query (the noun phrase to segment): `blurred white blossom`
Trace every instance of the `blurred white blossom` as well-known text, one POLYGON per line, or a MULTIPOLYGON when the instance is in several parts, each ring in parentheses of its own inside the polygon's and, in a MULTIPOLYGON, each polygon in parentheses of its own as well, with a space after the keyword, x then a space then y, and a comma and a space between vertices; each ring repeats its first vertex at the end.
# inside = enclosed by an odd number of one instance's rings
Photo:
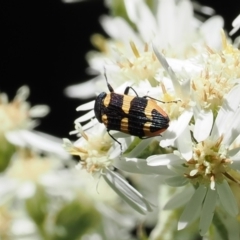
MULTIPOLYGON (((170 120, 168 128, 156 137, 134 136, 118 131, 113 131, 108 123, 99 123, 96 117, 95 101, 86 102, 77 108, 81 115, 74 121, 75 129, 70 133, 71 137, 61 140, 51 135, 34 130, 40 119, 49 112, 49 107, 45 105, 31 106, 27 99, 31 90, 26 86, 21 86, 13 99, 9 100, 6 93, 0 93, 0 239, 69 240, 81 239, 85 240, 170 239, 239 240, 240 236, 239 210, 240 206, 240 93, 240 56, 238 31, 240 24, 239 15, 232 23, 232 29, 229 34, 223 30, 224 20, 210 8, 189 0, 105 0, 105 4, 109 9, 109 15, 102 15, 99 21, 108 38, 95 32, 90 39, 95 49, 86 55, 89 66, 87 71, 92 77, 89 81, 68 87, 65 91, 69 97, 89 99, 103 93, 108 96, 112 94, 106 82, 110 84, 116 94, 126 94, 127 87, 131 87, 128 95, 130 100, 139 97, 149 98, 161 108, 160 114, 165 112, 170 120)), ((82 0, 62 0, 63 3, 74 3, 82 0)), ((128 109, 121 109, 125 112, 124 119, 128 122, 128 109)), ((150 126, 150 118, 145 127, 150 126)), ((131 107, 131 103, 127 101, 127 106, 131 107)), ((145 114, 145 109, 139 112, 145 114)))

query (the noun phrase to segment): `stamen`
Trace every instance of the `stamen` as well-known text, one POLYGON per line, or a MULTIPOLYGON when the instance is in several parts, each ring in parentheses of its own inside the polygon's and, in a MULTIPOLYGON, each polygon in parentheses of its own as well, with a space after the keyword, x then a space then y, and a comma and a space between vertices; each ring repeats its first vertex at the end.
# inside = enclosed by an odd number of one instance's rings
POLYGON ((149 44, 145 43, 144 48, 144 52, 148 52, 149 48, 148 50, 148 45, 149 44))
POLYGON ((240 186, 240 182, 236 179, 230 175, 226 172, 223 172, 225 173, 221 173, 230 180, 236 183, 240 186))
POLYGON ((164 84, 163 84, 161 81, 160 86, 162 89, 163 94, 166 94, 167 92, 164 84))
POLYGON ((140 56, 140 55, 137 49, 135 44, 133 43, 135 42, 130 41, 130 45, 133 52, 136 58, 139 58, 140 56))
POLYGON ((224 34, 223 30, 221 30, 221 36, 223 49, 227 49, 227 43, 225 33, 224 34))
POLYGON ((221 57, 220 55, 222 63, 225 63, 226 62, 226 58, 225 60, 224 56, 221 55, 221 57))
POLYGON ((220 162, 222 163, 225 164, 223 163, 232 164, 233 161, 229 159, 224 159, 220 162))
POLYGON ((153 52, 152 54, 152 60, 155 61, 157 60, 156 56, 153 52))
POLYGON ((190 164, 194 164, 198 163, 196 160, 192 159, 191 159, 186 163, 190 164))
POLYGON ((84 149, 80 147, 75 147, 79 153, 80 152, 87 154, 89 152, 84 149))
POLYGON ((215 145, 216 148, 220 148, 219 147, 223 139, 223 135, 222 134, 215 145))
POLYGON ((88 171, 88 172, 92 173, 96 168, 97 167, 93 164, 88 171))
POLYGON ((196 175, 198 173, 198 169, 195 169, 191 171, 190 174, 191 177, 196 175))
POLYGON ((130 68, 134 66, 134 64, 129 61, 131 60, 127 60, 130 68))
POLYGON ((211 54, 214 54, 214 52, 210 47, 206 45, 206 47, 207 51, 211 54))
POLYGON ((211 180, 210 184, 210 188, 213 190, 215 190, 215 177, 213 174, 210 178, 210 182, 211 180))
POLYGON ((76 130, 78 130, 78 131, 85 140, 88 141, 88 137, 82 128, 81 124, 79 123, 78 122, 75 126, 76 130))
POLYGON ((105 53, 107 52, 106 44, 106 40, 102 35, 98 34, 94 34, 91 38, 91 41, 94 46, 102 52, 106 52, 105 53))
POLYGON ((196 91, 196 87, 193 81, 192 82, 192 87, 194 91, 196 91))

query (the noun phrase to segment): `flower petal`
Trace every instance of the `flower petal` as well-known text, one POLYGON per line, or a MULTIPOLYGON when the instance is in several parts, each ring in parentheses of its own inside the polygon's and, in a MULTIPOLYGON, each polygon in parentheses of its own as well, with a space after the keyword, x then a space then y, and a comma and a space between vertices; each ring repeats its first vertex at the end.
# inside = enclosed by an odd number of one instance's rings
POLYGON ((153 140, 153 138, 149 138, 142 140, 133 150, 126 154, 125 155, 126 157, 131 158, 138 156, 153 140))
POLYGON ((219 111, 217 116, 212 130, 211 135, 213 138, 217 139, 229 129, 225 127, 229 124, 229 123, 232 118, 233 120, 233 116, 238 107, 240 103, 240 93, 239 95, 240 89, 240 84, 237 84, 236 86, 232 88, 230 92, 228 93, 223 102, 222 106, 219 111))
POLYGON ((202 206, 202 203, 205 197, 207 190, 207 188, 202 185, 200 185, 193 195, 181 215, 178 224, 178 230, 179 230, 183 229, 195 219, 197 214, 199 214, 200 210, 202 206))
MULTIPOLYGON (((199 73, 203 70, 203 66, 199 65, 198 65, 190 60, 182 60, 171 58, 167 58, 167 60, 174 72, 181 73, 182 71, 186 72, 188 76, 194 75, 197 74, 201 74, 199 73)), ((186 79, 185 82, 181 83, 182 85, 182 90, 185 95, 186 93, 188 97, 190 93, 190 83, 191 83, 190 79, 186 79)))
POLYGON ((151 166, 162 166, 170 164, 170 163, 179 162, 179 164, 183 162, 183 160, 179 158, 180 157, 172 153, 168 154, 155 155, 151 156, 146 159, 148 165, 151 166))
POLYGON ((55 154, 61 158, 59 159, 69 159, 69 154, 63 149, 62 144, 62 140, 47 134, 36 131, 20 130, 16 130, 18 131, 13 131, 6 133, 6 136, 9 141, 13 144, 24 148, 29 148, 29 147, 37 151, 41 151, 46 152, 51 154, 55 154))
POLYGON ((152 207, 150 203, 143 197, 141 193, 140 193, 134 188, 124 179, 118 174, 115 172, 105 169, 104 173, 102 175, 105 180, 117 194, 121 197, 132 207, 137 211, 142 214, 144 214, 148 211, 152 211, 152 207))
POLYGON ((188 125, 176 141, 178 149, 184 159, 188 161, 189 160, 192 158, 192 142, 190 130, 188 125))
POLYGON ((209 228, 213 218, 214 212, 216 206, 217 200, 217 192, 214 190, 212 190, 209 188, 205 199, 203 205, 201 213, 200 221, 199 226, 200 233, 202 236, 205 235, 209 228))
POLYGON ((234 113, 233 117, 229 123, 228 127, 223 139, 222 143, 228 146, 240 135, 240 123, 239 125, 240 119, 240 109, 239 109, 234 113))
POLYGON ((129 45, 129 42, 132 41, 137 45, 140 45, 141 43, 141 39, 140 41, 139 37, 133 30, 130 26, 125 20, 125 19, 118 17, 110 17, 105 15, 100 17, 100 22, 107 34, 112 38, 118 40, 116 41, 121 41, 129 45), (116 27, 117 25, 117 29, 116 27))
POLYGON ((113 164, 114 166, 115 167, 127 172, 142 174, 146 174, 153 175, 151 174, 157 175, 166 176, 172 176, 174 173, 167 168, 167 166, 157 166, 153 167, 148 165, 145 159, 135 158, 122 158, 120 159, 115 159, 113 164))
POLYGON ((30 90, 28 86, 24 85, 25 86, 22 86, 18 89, 15 97, 14 100, 22 101, 23 102, 28 98, 30 94, 30 90))
POLYGON ((50 110, 49 106, 45 105, 36 105, 34 106, 30 109, 29 114, 32 118, 41 117, 43 117, 47 115, 50 111, 50 110))
POLYGON ((182 189, 182 187, 179 193, 173 195, 168 201, 163 208, 164 210, 175 209, 176 209, 185 205, 193 195, 195 190, 194 189, 192 186, 187 186, 182 189))
POLYGON ((90 110, 94 108, 95 100, 88 102, 79 106, 80 107, 77 107, 76 111, 86 111, 90 110))
POLYGON ((93 110, 92 110, 87 113, 78 118, 73 122, 75 123, 79 123, 84 122, 89 120, 95 116, 95 114, 93 110))
POLYGON ((92 118, 94 119, 90 119, 92 120, 87 123, 83 125, 85 126, 82 126, 83 131, 84 130, 87 130, 93 127, 97 124, 99 123, 97 119, 96 118, 92 118))
POLYGON ((157 1, 158 5, 156 17, 158 21, 159 29, 160 30, 158 36, 160 36, 158 40, 159 44, 163 48, 173 47, 176 51, 184 49, 186 42, 189 43, 189 38, 192 34, 193 27, 194 27, 192 23, 193 19, 193 9, 192 4, 188 1, 181 1, 177 2, 173 0, 163 0, 157 1), (164 38, 160 37, 164 35, 164 38))
POLYGON ((82 83, 69 86, 64 90, 64 92, 67 96, 72 98, 87 99, 91 98, 96 96, 97 89, 95 84, 98 78, 99 77, 96 77, 94 78, 82 83))
POLYGON ((153 44, 152 46, 155 54, 162 66, 169 75, 175 90, 177 96, 182 96, 181 92, 182 94, 181 86, 176 75, 172 69, 169 65, 165 57, 158 51, 157 47, 153 44))
POLYGON ((166 184, 168 184, 170 186, 174 187, 178 187, 186 185, 188 182, 189 184, 189 180, 183 176, 175 176, 173 177, 172 177, 165 179, 166 184))
POLYGON ((237 149, 233 149, 228 152, 229 153, 229 157, 231 161, 233 161, 231 165, 231 168, 234 169, 240 170, 240 148, 235 148, 237 149))
POLYGON ((237 32, 240 27, 240 13, 234 20, 232 23, 233 28, 229 33, 230 37, 231 36, 235 33, 237 32))
POLYGON ((193 114, 194 113, 190 110, 186 111, 184 111, 180 117, 176 120, 172 120, 169 127, 163 134, 164 139, 160 141, 160 146, 165 148, 165 147, 174 145, 174 142, 185 129, 187 125, 188 125, 193 114))
POLYGON ((204 110, 202 109, 198 114, 197 118, 195 118, 194 134, 194 138, 198 141, 196 142, 200 142, 206 139, 209 135, 212 128, 213 122, 213 114, 211 110, 204 110))
POLYGON ((220 16, 214 16, 204 22, 200 28, 200 31, 203 35, 206 41, 206 43, 210 48, 215 49, 221 49, 222 44, 221 39, 221 30, 223 29, 224 21, 222 17, 220 16))
POLYGON ((138 31, 143 39, 144 42, 149 42, 158 31, 158 29, 156 21, 151 11, 145 3, 144 1, 140 0, 134 0, 128 1, 130 0, 124 0, 124 1, 128 15, 128 16, 132 22, 136 24, 138 31))
POLYGON ((225 180, 221 183, 217 183, 216 181, 216 189, 219 196, 220 201, 225 210, 232 216, 236 216, 238 213, 238 206, 234 195, 226 180, 225 180))
POLYGON ((172 45, 172 41, 170 40, 174 39, 175 33, 174 35, 174 30, 176 30, 175 23, 176 25, 176 5, 174 0, 163 0, 158 2, 157 12, 156 16, 159 27, 159 34, 160 36, 164 35, 165 37, 161 39, 158 40, 160 40, 160 44, 163 48, 168 47, 168 43, 172 45))

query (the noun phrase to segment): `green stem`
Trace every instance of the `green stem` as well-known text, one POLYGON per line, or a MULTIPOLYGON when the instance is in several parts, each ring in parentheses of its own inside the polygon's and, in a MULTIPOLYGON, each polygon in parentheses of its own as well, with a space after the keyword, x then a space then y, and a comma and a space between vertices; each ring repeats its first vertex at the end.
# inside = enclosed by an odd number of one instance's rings
POLYGON ((42 225, 37 225, 39 233, 43 240, 51 240, 50 235, 49 237, 45 230, 44 225, 45 224, 40 224, 42 225))
POLYGON ((228 232, 225 226, 221 220, 218 214, 215 212, 213 219, 213 224, 218 232, 222 239, 228 239, 228 232))

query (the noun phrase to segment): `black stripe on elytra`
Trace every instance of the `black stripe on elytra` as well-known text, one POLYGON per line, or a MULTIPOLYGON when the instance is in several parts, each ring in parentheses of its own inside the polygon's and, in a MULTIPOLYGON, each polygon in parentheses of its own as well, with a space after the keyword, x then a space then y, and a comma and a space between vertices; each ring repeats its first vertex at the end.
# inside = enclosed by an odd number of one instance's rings
POLYGON ((118 130, 118 132, 121 128, 121 121, 123 117, 124 113, 124 111, 122 110, 124 95, 118 94, 114 93, 110 93, 110 101, 108 107, 103 106, 104 108, 104 114, 108 115, 107 116, 107 129, 112 130, 118 130))
POLYGON ((169 124, 168 124, 169 122, 169 118, 165 116, 164 116, 155 109, 154 108, 151 112, 152 118, 152 122, 150 128, 150 132, 154 132, 159 131, 159 130, 168 128, 169 124))
POLYGON ((130 109, 128 115, 128 130, 131 135, 138 136, 140 137, 145 136, 143 128, 145 123, 150 120, 148 119, 147 119, 145 114, 144 112, 147 105, 148 100, 144 98, 136 97, 134 98, 133 98, 130 104, 130 109))

